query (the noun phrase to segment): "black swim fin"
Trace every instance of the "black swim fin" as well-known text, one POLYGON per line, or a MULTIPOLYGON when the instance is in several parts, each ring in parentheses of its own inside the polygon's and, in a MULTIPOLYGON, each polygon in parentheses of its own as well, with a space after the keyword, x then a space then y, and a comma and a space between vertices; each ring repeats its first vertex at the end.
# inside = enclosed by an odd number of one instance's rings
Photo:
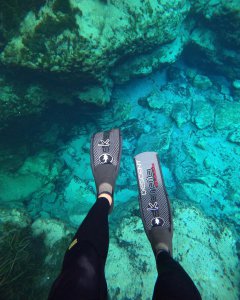
POLYGON ((142 219, 145 231, 156 256, 161 250, 166 250, 165 245, 172 256, 172 243, 173 229, 171 209, 170 204, 164 183, 160 165, 157 153, 153 152, 143 152, 143 153, 136 155, 134 159, 139 187, 139 202, 142 219))
MULTIPOLYGON (((98 133, 94 134, 91 140, 91 165, 96 185, 97 193, 98 195, 102 193, 107 193, 113 196, 114 188, 116 179, 118 174, 121 156, 122 148, 122 140, 121 133, 119 129, 111 129, 113 130, 98 133)), ((113 203, 110 210, 111 213, 113 207, 113 203)))

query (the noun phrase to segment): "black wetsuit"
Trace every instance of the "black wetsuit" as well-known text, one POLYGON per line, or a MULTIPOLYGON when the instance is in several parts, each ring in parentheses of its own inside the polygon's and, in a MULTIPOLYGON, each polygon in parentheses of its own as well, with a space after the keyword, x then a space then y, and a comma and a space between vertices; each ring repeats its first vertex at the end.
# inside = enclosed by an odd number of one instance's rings
MULTIPOLYGON (((107 299, 107 285, 104 271, 109 245, 109 235, 108 218, 109 204, 107 200, 102 198, 97 200, 89 212, 87 216, 79 228, 73 240, 72 247, 70 246, 65 255, 61 273, 54 283, 49 296, 49 300, 94 300, 107 299)), ((161 252, 157 258, 157 262, 158 277, 154 288, 153 299, 166 300, 164 299, 173 300, 189 300, 202 299, 195 285, 183 268, 166 252, 161 252)))

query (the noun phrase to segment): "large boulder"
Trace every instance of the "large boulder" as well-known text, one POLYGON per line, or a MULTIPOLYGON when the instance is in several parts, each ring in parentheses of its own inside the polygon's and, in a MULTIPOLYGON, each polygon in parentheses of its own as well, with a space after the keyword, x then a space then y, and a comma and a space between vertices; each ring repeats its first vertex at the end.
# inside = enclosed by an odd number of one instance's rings
POLYGON ((233 79, 237 77, 240 72, 240 57, 239 53, 240 41, 240 21, 239 0, 228 1, 220 0, 215 1, 203 0, 190 0, 191 4, 191 18, 198 20, 191 34, 189 46, 187 49, 185 57, 192 62, 198 62, 201 66, 205 66, 209 70, 209 63, 216 68, 216 70, 233 79))
POLYGON ((120 58, 150 50, 157 46, 171 42, 176 38, 180 31, 180 26, 187 14, 189 9, 188 1, 161 1, 157 0, 149 2, 135 1, 120 1, 112 0, 108 5, 103 1, 84 0, 80 1, 68 1, 56 0, 48 2, 37 11, 30 10, 26 11, 26 15, 19 20, 19 30, 15 29, 15 35, 7 37, 5 47, 1 54, 1 63, 15 65, 43 71, 49 71, 54 74, 63 73, 71 74, 85 81, 105 82, 108 72, 120 58))
POLYGON ((203 16, 205 20, 209 27, 213 28, 217 35, 225 45, 236 47, 236 46, 240 46, 240 19, 239 0, 226 1, 224 0, 216 0, 212 1, 206 0, 190 0, 193 11, 197 14, 203 16))

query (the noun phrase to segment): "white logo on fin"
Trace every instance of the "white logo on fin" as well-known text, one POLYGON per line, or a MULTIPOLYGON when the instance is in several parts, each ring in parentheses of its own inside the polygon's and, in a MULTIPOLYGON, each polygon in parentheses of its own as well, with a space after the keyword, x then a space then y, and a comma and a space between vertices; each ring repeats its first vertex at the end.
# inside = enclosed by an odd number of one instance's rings
POLYGON ((106 147, 110 146, 110 139, 106 139, 108 140, 103 141, 105 140, 101 140, 98 142, 98 146, 102 147, 106 147))
POLYGON ((154 211, 158 210, 159 206, 158 208, 158 203, 157 202, 153 203, 155 204, 149 203, 147 208, 148 212, 150 209, 150 211, 154 211))
POLYGON ((163 219, 160 217, 155 217, 157 218, 153 218, 151 222, 152 226, 154 227, 159 226, 163 226, 165 222, 164 219, 163 219))
POLYGON ((113 158, 110 154, 106 153, 102 154, 99 158, 99 159, 102 164, 107 164, 108 162, 108 164, 113 162, 113 158))

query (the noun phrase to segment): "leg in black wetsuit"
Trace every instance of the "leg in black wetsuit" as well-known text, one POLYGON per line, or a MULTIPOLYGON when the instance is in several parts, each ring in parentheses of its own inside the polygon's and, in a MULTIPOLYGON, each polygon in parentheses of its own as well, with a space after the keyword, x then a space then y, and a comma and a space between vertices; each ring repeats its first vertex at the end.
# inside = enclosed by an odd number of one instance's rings
MULTIPOLYGON (((108 213, 109 209, 109 204, 106 198, 99 198, 96 202, 79 228, 73 240, 73 246, 66 252, 61 273, 54 283, 49 296, 49 300, 98 300, 107 299, 107 285, 104 272, 104 269, 108 251, 109 241, 108 213), (76 245, 74 243, 77 239, 76 245)), ((158 278, 155 285, 153 300, 200 300, 201 297, 196 287, 188 275, 184 270, 168 253, 164 251, 158 254, 157 259, 158 278)))
POLYGON ((108 214, 113 210, 113 194, 115 183, 118 173, 120 162, 122 147, 122 141, 120 129, 112 129, 111 131, 99 132, 93 135, 91 139, 91 148, 90 152, 91 160, 91 166, 95 181, 98 198, 85 219, 79 228, 68 250, 65 255, 61 273, 54 283, 49 296, 49 300, 98 300, 107 299, 107 286, 104 271, 108 251, 109 241, 108 214))
POLYGON ((157 261, 158 278, 156 282, 153 297, 154 300, 199 300, 201 297, 193 282, 184 270, 172 257, 173 220, 172 219, 171 205, 167 193, 164 181, 159 158, 157 152, 142 152, 144 153, 137 154, 134 159, 139 190, 139 200, 141 215, 145 231, 151 245, 157 261))
POLYGON ((158 254, 157 259, 157 263, 158 277, 154 289, 153 300, 201 300, 200 294, 198 290, 189 276, 181 266, 181 265, 174 260, 167 252, 163 251, 158 254))
MULTIPOLYGON (((105 278, 104 270, 108 251, 109 241, 108 214, 113 208, 113 198, 111 203, 108 198, 113 194, 115 182, 118 171, 121 152, 121 136, 119 130, 115 129, 108 132, 102 132, 94 135, 91 142, 91 164, 96 184, 97 194, 106 196, 98 199, 79 228, 70 246, 65 255, 61 272, 53 285, 49 296, 49 300, 103 300, 107 299, 107 284, 105 278)), ((163 244, 171 251, 172 245, 172 234, 167 233, 171 227, 171 220, 170 225, 162 230, 156 230, 155 225, 159 225, 164 218, 167 220, 166 216, 170 219, 171 215, 168 209, 162 210, 160 215, 156 215, 156 210, 158 210, 167 198, 164 194, 165 190, 161 188, 160 199, 155 196, 154 203, 149 203, 149 199, 145 199, 150 206, 144 205, 146 212, 152 211, 155 222, 147 233, 155 254, 157 253, 157 260, 158 278, 155 287, 153 298, 155 300, 199 300, 201 298, 194 284, 190 278, 180 265, 171 257, 169 253, 163 251, 158 254, 159 250, 164 249, 163 244), (161 245, 159 249, 159 241, 161 245)), ((155 172, 155 179, 154 184, 159 188, 164 186, 160 180, 157 186, 155 180, 162 178, 158 169, 158 162, 154 161, 153 166, 150 159, 146 159, 150 166, 147 171, 147 177, 143 177, 142 166, 137 160, 137 168, 141 183, 143 184, 143 178, 148 180, 151 172, 155 172)), ((140 192, 146 196, 147 183, 144 186, 140 185, 140 192)), ((146 155, 151 158, 157 156, 153 152, 146 155)), ((147 154, 142 154, 137 156, 138 160, 147 154)), ((165 201, 166 206, 169 201, 165 201)))
POLYGON ((107 299, 107 286, 104 271, 105 264, 107 256, 109 243, 109 232, 108 221, 109 203, 106 198, 99 198, 96 202, 79 228, 74 238, 69 250, 66 252, 61 272, 53 285, 48 300, 103 300, 107 299))

